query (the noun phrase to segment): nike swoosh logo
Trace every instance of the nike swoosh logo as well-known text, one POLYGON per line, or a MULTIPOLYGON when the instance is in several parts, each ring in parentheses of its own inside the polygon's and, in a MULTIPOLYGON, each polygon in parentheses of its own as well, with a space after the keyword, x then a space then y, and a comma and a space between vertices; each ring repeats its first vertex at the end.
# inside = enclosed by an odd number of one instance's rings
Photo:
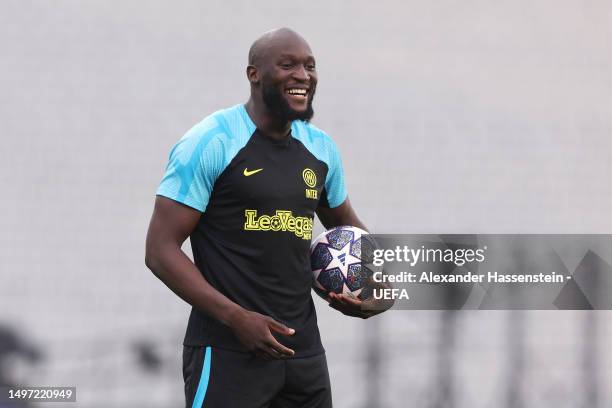
POLYGON ((246 168, 245 167, 243 174, 243 175, 247 177, 255 174, 263 170, 263 168, 252 170, 250 171, 246 168))

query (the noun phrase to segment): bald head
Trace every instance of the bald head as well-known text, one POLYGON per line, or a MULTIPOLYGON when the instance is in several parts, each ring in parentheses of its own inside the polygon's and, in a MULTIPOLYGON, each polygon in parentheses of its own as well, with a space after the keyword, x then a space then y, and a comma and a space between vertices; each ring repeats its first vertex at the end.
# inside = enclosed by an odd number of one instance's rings
POLYGON ((266 32, 254 42, 250 48, 248 56, 248 64, 256 66, 260 64, 271 52, 287 46, 288 45, 299 43, 299 44, 304 45, 310 50, 309 46, 305 39, 296 32, 288 28, 283 27, 266 32))

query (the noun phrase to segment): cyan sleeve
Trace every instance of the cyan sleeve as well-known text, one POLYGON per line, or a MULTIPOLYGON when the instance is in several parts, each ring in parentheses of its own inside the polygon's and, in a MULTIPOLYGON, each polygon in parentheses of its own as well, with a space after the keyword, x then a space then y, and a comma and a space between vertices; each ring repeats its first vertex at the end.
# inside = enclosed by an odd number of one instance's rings
POLYGON ((172 148, 165 173, 157 191, 157 195, 164 196, 200 211, 204 213, 214 185, 223 168, 223 159, 221 142, 218 137, 188 133, 172 148))
POLYGON ((325 183, 325 187, 328 203, 330 208, 334 208, 339 206, 346 200, 347 194, 341 157, 339 152, 334 142, 329 139, 328 154, 328 172, 325 183))

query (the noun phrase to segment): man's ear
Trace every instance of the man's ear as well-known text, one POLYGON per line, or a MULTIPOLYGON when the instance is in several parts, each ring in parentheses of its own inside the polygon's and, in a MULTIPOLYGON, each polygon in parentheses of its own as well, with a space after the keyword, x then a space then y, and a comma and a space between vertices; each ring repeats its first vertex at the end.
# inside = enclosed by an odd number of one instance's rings
POLYGON ((258 68, 252 65, 248 65, 246 71, 247 78, 252 85, 258 84, 260 79, 259 77, 259 73, 258 68))

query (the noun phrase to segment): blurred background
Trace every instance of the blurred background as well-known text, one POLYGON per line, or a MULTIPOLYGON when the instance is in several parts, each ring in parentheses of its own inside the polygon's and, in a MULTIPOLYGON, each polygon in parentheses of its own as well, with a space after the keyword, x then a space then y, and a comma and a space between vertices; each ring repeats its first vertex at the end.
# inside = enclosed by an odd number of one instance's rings
MULTIPOLYGON (((155 195, 170 149, 186 130, 211 112, 247 100, 246 59, 250 43, 268 29, 289 25, 311 42, 320 75, 313 122, 334 137, 343 156, 349 194, 358 214, 374 233, 612 233, 612 160, 612 53, 609 45, 612 4, 605 1, 334 1, 288 2, 284 1, 4 0, 0 1, 0 184, 0 384, 76 386, 79 407, 182 407, 181 344, 189 309, 144 267, 144 239, 155 195)), ((612 354, 605 348, 612 336, 611 312, 509 311, 392 311, 366 321, 344 317, 315 298, 337 408, 420 407, 583 407, 602 408, 612 406, 612 354)))

